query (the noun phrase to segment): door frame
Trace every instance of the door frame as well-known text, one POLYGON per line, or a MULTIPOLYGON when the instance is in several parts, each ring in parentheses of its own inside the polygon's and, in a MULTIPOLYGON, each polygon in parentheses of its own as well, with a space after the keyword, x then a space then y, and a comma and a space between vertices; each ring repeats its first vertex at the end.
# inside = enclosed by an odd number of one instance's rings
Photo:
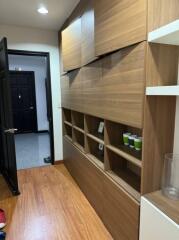
POLYGON ((53 118, 53 113, 52 100, 52 96, 51 79, 50 61, 50 53, 48 52, 46 52, 30 51, 22 50, 8 49, 8 55, 16 55, 31 56, 46 57, 47 61, 47 83, 48 81, 47 88, 47 94, 48 94, 47 98, 49 109, 49 125, 50 143, 51 161, 51 162, 53 166, 55 162, 54 149, 54 135, 53 118))

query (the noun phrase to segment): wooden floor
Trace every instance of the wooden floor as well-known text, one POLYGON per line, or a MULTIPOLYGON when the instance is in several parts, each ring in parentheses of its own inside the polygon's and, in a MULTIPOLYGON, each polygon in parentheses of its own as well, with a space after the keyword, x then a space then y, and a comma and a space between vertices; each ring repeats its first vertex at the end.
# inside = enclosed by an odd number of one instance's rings
POLYGON ((0 181, 0 208, 2 208, 6 211, 8 222, 8 224, 6 228, 7 236, 6 240, 62 240, 77 240, 84 239, 101 240, 112 239, 112 238, 95 212, 62 163, 62 165, 37 168, 25 170, 19 170, 18 175, 21 195, 17 197, 12 197, 10 193, 5 186, 5 184, 1 178, 0 181))

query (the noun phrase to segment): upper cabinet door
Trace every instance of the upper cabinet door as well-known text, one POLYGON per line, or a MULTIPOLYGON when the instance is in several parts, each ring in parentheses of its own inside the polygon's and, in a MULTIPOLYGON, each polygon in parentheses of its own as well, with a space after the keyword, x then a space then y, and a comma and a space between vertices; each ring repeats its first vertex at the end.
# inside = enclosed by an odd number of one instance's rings
POLYGON ((79 18, 71 24, 63 31, 62 32, 62 50, 63 68, 64 72, 68 72, 68 71, 76 69, 81 67, 81 18, 79 18))
POLYGON ((99 0, 95 2, 94 8, 95 6, 95 48, 97 56, 102 55, 133 44, 141 41, 146 40, 147 24, 147 0, 99 0))
POLYGON ((82 34, 82 64, 83 66, 91 62, 96 59, 95 55, 95 51, 94 32, 94 24, 95 26, 94 19, 94 10, 93 6, 92 1, 89 1, 88 5, 84 13, 81 18, 82 34))
POLYGON ((179 1, 177 0, 156 0, 149 0, 148 3, 148 30, 149 32, 154 30, 165 25, 170 23, 173 21, 177 20, 179 17, 179 1))

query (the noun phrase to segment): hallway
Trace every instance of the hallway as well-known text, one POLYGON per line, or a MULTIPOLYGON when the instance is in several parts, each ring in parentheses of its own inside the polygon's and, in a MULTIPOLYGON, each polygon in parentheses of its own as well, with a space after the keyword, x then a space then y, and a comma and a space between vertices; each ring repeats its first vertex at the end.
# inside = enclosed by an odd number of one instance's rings
POLYGON ((48 164, 44 163, 44 158, 46 158, 50 156, 50 144, 49 133, 27 133, 25 134, 19 134, 15 135, 16 156, 17 165, 17 169, 25 169, 34 167, 38 167, 47 165, 48 164))
MULTIPOLYGON (((0 194, 0 208, 2 208, 6 211, 8 223, 6 228, 7 236, 6 240, 50 240, 48 239, 57 240, 86 240, 84 239, 93 240, 108 240, 112 238, 97 215, 72 178, 66 169, 63 164, 56 166, 50 166, 24 170, 19 170, 18 175, 21 195, 17 197, 11 197, 9 191, 4 191, 3 195, 0 194)), ((2 184, 0 184, 0 193, 3 187, 2 184)))

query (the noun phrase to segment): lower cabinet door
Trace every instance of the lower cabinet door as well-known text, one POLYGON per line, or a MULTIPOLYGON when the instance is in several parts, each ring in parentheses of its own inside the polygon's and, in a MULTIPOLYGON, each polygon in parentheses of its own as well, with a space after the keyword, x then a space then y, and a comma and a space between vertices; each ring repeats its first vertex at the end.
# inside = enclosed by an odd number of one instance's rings
POLYGON ((82 154, 79 150, 66 140, 64 140, 64 156, 65 164, 67 168, 78 184, 85 195, 100 217, 102 218, 103 212, 103 199, 104 195, 103 192, 103 188, 104 176, 101 170, 100 170, 94 165, 90 162, 88 158, 86 158, 84 154, 82 154))
POLYGON ((106 227, 109 231, 115 240, 138 240, 139 234, 139 204, 128 194, 113 182, 113 180, 106 175, 104 171, 95 166, 92 162, 71 143, 64 138, 64 156, 65 164, 67 168, 80 187, 83 192, 102 220, 106 227))
POLYGON ((103 203, 104 205, 104 216, 103 221, 106 226, 111 233, 114 238, 114 239, 121 240, 138 240, 139 238, 139 209, 140 207, 138 202, 136 201, 125 192, 116 185, 111 179, 107 178, 105 178, 104 185, 105 192, 106 192, 103 203))

